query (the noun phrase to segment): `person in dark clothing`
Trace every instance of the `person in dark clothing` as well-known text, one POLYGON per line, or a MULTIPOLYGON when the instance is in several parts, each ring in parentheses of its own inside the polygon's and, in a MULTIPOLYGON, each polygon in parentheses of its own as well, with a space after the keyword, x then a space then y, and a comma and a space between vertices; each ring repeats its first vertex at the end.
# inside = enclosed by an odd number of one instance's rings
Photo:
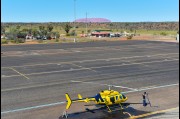
POLYGON ((147 106, 147 102, 146 99, 147 93, 145 91, 143 95, 142 94, 143 100, 143 106, 147 106))

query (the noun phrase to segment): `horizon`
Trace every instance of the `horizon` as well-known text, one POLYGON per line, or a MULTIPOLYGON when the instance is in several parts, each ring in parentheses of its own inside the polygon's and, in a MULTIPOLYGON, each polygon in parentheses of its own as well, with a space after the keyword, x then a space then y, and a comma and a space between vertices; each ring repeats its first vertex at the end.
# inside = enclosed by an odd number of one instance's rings
POLYGON ((88 0, 84 2, 83 0, 55 0, 51 1, 47 0, 46 1, 42 0, 25 0, 27 1, 21 0, 1 0, 1 22, 6 23, 15 23, 19 22, 24 23, 38 23, 61 22, 72 22, 75 20, 83 18, 103 18, 108 19, 112 22, 168 22, 179 22, 179 0, 145 0, 147 1, 141 0, 136 1, 126 0, 111 0, 111 2, 105 2, 102 0, 88 0))
MULTIPOLYGON (((104 23, 144 23, 142 22, 151 23, 164 23, 165 22, 169 23, 176 22, 180 22, 178 21, 142 21, 138 22, 101 22, 104 23)), ((75 23, 73 22, 2 22, 1 20, 1 23, 75 23)), ((75 22, 78 23, 85 23, 83 22, 75 22)), ((93 22, 87 22, 89 23, 93 23, 93 22)), ((94 24, 95 23, 96 23, 95 21, 94 24)), ((97 23, 98 23, 99 22, 97 22, 97 23)))

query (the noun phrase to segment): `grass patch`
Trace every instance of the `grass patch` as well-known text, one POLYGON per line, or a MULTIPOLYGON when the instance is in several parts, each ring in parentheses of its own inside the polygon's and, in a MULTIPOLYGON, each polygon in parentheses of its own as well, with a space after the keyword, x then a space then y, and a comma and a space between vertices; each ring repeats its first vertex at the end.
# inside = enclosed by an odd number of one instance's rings
POLYGON ((173 31, 163 30, 136 30, 136 34, 145 34, 158 35, 166 35, 164 34, 169 35, 176 35, 177 33, 177 31, 173 31))

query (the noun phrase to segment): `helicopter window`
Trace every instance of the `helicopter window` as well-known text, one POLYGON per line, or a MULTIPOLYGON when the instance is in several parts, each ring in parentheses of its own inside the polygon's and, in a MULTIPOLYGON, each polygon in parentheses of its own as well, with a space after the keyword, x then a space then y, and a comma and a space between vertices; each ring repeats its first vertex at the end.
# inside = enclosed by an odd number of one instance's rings
POLYGON ((116 100, 118 100, 118 96, 116 96, 116 100))
POLYGON ((122 95, 120 95, 120 99, 123 99, 122 95))
POLYGON ((115 97, 110 97, 110 101, 113 103, 115 103, 115 97))
POLYGON ((125 100, 126 96, 122 94, 122 95, 125 100))

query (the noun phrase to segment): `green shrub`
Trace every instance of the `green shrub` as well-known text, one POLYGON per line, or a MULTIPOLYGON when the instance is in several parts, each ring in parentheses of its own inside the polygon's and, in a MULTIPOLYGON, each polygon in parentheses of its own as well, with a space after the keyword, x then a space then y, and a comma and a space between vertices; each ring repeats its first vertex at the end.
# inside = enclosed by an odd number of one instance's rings
POLYGON ((67 32, 66 36, 70 36, 69 32, 68 34, 67 32))
POLYGON ((39 42, 37 43, 43 43, 43 40, 41 39, 37 41, 39 42))
POLYGON ((76 36, 77 35, 74 29, 70 34, 70 36, 76 36))
POLYGON ((7 44, 9 42, 5 39, 1 39, 1 44, 7 44))
POLYGON ((21 38, 17 38, 16 41, 16 43, 25 43, 25 39, 21 38))
POLYGON ((130 35, 128 36, 127 37, 128 40, 132 39, 133 35, 130 35))
POLYGON ((57 38, 56 37, 55 42, 59 42, 59 39, 57 38))
POLYGON ((10 40, 11 43, 15 43, 15 40, 10 40))
POLYGON ((165 32, 161 32, 160 35, 166 36, 168 34, 165 32))

